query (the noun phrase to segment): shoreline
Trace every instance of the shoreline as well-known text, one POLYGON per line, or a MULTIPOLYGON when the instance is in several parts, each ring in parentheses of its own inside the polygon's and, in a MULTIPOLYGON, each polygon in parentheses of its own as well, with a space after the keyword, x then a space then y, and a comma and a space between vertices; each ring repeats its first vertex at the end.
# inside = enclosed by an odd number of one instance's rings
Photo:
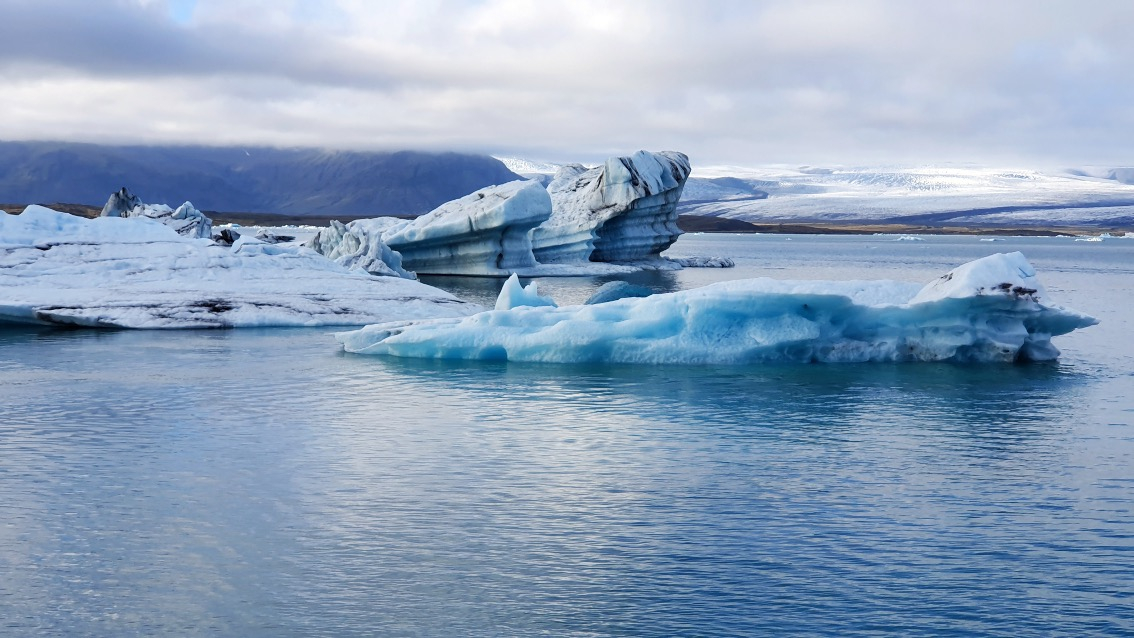
MULTIPOLYGON (((1038 225, 1033 226, 973 225, 932 225, 872 223, 868 221, 840 222, 817 222, 805 220, 787 220, 757 223, 725 218, 689 215, 679 215, 677 225, 685 233, 869 235, 880 234, 909 235, 1068 236, 1097 236, 1102 233, 1121 234, 1134 231, 1134 227, 1038 225)), ((333 219, 344 223, 373 216, 364 214, 329 216, 325 215, 303 216, 259 213, 203 211, 217 225, 236 223, 245 226, 327 226, 333 219)), ((102 207, 79 204, 51 203, 42 205, 52 209, 87 218, 98 217, 102 207)), ((0 204, 0 210, 15 215, 25 209, 27 204, 0 204)), ((410 220, 414 216, 399 216, 410 220)))
POLYGON ((791 221, 764 222, 756 223, 730 219, 683 215, 678 218, 678 226, 687 233, 794 234, 859 235, 889 234, 900 235, 959 235, 1024 236, 1096 236, 1102 233, 1121 234, 1134 231, 1134 227, 1037 225, 1033 226, 973 225, 943 225, 937 226, 910 224, 873 223, 868 221, 859 221, 840 223, 835 222, 791 221))

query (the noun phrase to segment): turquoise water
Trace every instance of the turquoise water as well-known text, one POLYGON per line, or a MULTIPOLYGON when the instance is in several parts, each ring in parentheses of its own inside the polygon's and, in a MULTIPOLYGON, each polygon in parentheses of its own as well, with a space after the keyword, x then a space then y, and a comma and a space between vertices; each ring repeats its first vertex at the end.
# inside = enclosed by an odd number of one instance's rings
MULTIPOLYGON (((178 332, 0 330, 0 632, 7 635, 725 635, 1120 635, 1134 628, 1134 241, 1017 240, 852 238, 706 235, 681 239, 673 253, 734 257, 738 268, 640 275, 637 282, 663 291, 746 276, 929 279, 966 260, 997 251, 1024 250, 1057 301, 1100 317, 1100 325, 1055 341, 1065 352, 1058 364, 1017 366, 895 365, 789 365, 730 368, 575 366, 419 362, 344 355, 324 329, 178 332)), ((541 289, 566 302, 586 297, 603 279, 541 280, 541 289)), ((460 278, 442 282, 461 294, 490 300, 499 282, 460 278)))

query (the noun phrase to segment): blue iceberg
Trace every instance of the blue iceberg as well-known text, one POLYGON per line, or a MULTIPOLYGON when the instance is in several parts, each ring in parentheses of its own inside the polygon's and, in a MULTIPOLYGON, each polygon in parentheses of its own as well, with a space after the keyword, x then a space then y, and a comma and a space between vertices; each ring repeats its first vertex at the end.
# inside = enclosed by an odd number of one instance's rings
POLYGON ((424 358, 573 363, 592 362, 667 364, 742 364, 767 361, 829 362, 914 361, 997 362, 1053 360, 1059 355, 1050 338, 1098 323, 1094 318, 1049 303, 1030 263, 1018 252, 994 255, 962 265, 926 286, 894 281, 785 281, 758 279, 724 282, 686 291, 568 307, 519 305, 520 296, 535 301, 535 291, 518 291, 518 282, 501 293, 510 297, 496 309, 465 317, 417 320, 378 324, 336 335, 346 352, 424 358))

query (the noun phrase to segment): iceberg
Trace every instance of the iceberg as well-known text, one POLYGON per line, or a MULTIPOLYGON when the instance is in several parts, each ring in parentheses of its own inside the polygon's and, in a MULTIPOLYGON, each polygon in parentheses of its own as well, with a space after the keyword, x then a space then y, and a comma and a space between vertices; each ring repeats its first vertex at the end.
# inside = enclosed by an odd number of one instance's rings
POLYGON ((415 275, 402 267, 402 256, 382 241, 382 233, 389 227, 404 224, 406 220, 389 217, 357 220, 345 225, 333 219, 327 228, 322 229, 304 245, 323 255, 350 270, 360 270, 376 276, 385 276, 415 279, 415 275))
POLYGON ((365 269, 374 274, 387 274, 382 266, 424 274, 484 276, 566 276, 625 274, 642 270, 680 270, 683 263, 704 267, 730 267, 732 260, 687 258, 683 261, 661 258, 659 254, 670 246, 682 232, 676 227, 676 206, 690 170, 688 158, 679 152, 639 152, 629 157, 611 158, 603 165, 589 170, 580 165, 563 166, 547 189, 528 179, 485 188, 447 203, 416 219, 406 220, 388 217, 358 220, 324 230, 306 245, 346 266, 365 269), (393 264, 388 249, 394 250, 401 262, 393 264), (381 230, 379 243, 375 231, 381 230))
POLYGON ((691 169, 688 157, 681 153, 640 151, 630 156, 610 158, 601 166, 589 169, 577 164, 562 166, 547 188, 552 204, 552 216, 534 230, 531 240, 535 257, 540 263, 601 262, 631 262, 655 259, 677 239, 681 232, 677 225, 677 204, 691 169))
POLYGON ((513 274, 504 284, 495 305, 495 310, 509 310, 513 308, 524 306, 529 307, 558 307, 553 299, 539 295, 537 283, 533 281, 526 287, 521 285, 517 275, 513 274))
POLYGON ((407 268, 419 273, 432 274, 505 276, 538 265, 532 251, 531 230, 552 216, 552 203, 546 189, 534 181, 521 180, 482 189, 459 199, 451 201, 408 223, 388 230, 382 237, 385 242, 400 253, 407 268))
POLYGON ((0 323, 14 323, 129 328, 213 328, 291 326, 362 325, 377 322, 469 315, 482 309, 420 282, 394 277, 378 277, 348 269, 302 246, 263 243, 247 236, 236 237, 231 249, 202 238, 184 237, 158 221, 149 218, 127 219, 112 216, 86 219, 32 205, 19 215, 0 215, 0 323))
POLYGON ((144 205, 138 197, 130 192, 126 187, 122 187, 120 190, 112 194, 105 205, 100 214, 101 217, 125 217, 134 209, 144 205))
POLYGON ((295 241, 296 237, 293 235, 286 235, 280 234, 264 229, 259 229, 254 237, 259 241, 265 243, 272 244, 287 243, 295 241))
POLYGON ((212 220, 187 201, 175 210, 166 205, 156 205, 146 204, 124 187, 111 195, 100 214, 101 217, 147 218, 158 221, 172 228, 180 235, 188 237, 210 238, 212 231, 212 220))
POLYGON ((379 324, 335 335, 347 352, 406 357, 572 363, 594 362, 666 364, 744 364, 768 361, 825 362, 894 362, 917 361, 987 362, 1042 361, 1059 357, 1050 338, 1098 323, 1095 318, 1050 304, 1030 262, 1018 252, 989 256, 961 266, 928 285, 889 281, 779 281, 765 278, 725 282, 685 291, 560 308, 520 306, 463 317, 379 324))

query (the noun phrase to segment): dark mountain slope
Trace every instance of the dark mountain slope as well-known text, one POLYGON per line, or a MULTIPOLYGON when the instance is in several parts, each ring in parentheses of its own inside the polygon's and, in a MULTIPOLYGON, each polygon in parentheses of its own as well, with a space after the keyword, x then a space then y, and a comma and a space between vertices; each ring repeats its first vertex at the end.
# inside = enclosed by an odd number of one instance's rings
POLYGON ((279 213, 293 215, 418 215, 482 187, 520 179, 496 159, 480 155, 408 151, 390 152, 353 152, 298 149, 145 146, 127 147, 41 142, 0 142, 0 201, 20 203, 55 202, 100 205, 116 190, 125 185, 147 202, 176 205, 187 199, 202 210, 279 213))

